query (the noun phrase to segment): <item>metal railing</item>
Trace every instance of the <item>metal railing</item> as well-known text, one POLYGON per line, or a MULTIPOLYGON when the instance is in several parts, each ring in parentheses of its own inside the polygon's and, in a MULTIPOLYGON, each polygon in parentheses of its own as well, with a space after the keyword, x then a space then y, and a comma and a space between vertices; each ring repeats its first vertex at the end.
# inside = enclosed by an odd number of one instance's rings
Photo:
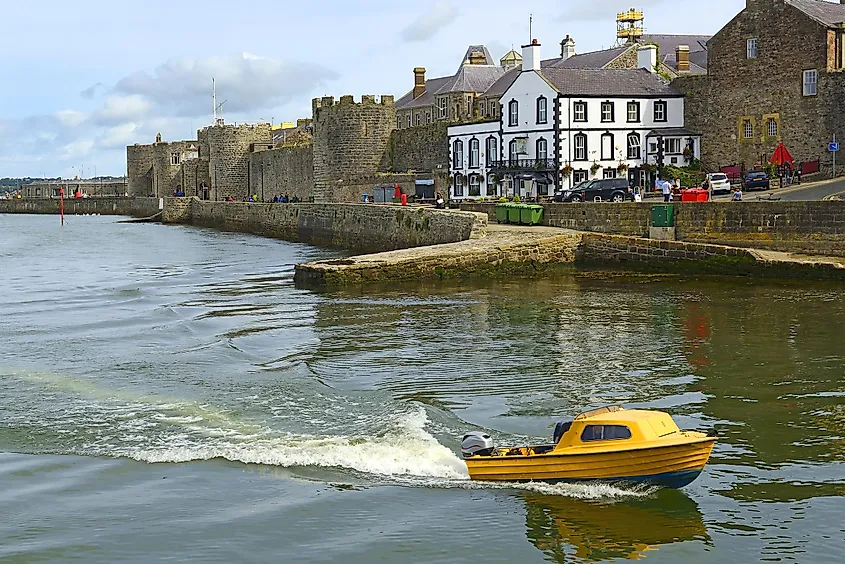
POLYGON ((514 159, 491 161, 488 168, 495 170, 535 170, 548 171, 557 169, 555 159, 550 158, 544 159, 514 159))

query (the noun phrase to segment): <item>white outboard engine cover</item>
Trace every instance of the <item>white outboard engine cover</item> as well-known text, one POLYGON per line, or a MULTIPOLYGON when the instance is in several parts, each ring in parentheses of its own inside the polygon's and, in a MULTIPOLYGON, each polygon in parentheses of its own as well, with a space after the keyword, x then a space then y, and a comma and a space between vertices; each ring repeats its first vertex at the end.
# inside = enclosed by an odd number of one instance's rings
POLYGON ((494 443, 492 437, 488 434, 482 431, 472 431, 463 436, 461 447, 461 452, 464 458, 467 458, 478 455, 483 456, 488 456, 492 455, 494 448, 494 443))

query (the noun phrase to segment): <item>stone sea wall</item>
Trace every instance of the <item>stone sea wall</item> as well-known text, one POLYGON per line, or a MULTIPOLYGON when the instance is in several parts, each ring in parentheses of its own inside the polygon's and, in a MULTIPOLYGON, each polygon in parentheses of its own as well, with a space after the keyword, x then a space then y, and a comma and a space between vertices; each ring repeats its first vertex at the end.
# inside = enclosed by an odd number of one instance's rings
MULTIPOLYGON (((153 216, 159 212, 159 198, 143 198, 105 197, 97 198, 65 199, 64 203, 65 215, 99 214, 104 215, 123 215, 141 218, 153 216)), ((60 199, 10 199, 0 200, 0 213, 47 214, 60 214, 60 199)))
MULTIPOLYGON (((679 240, 833 256, 845 256, 845 201, 754 201, 734 202, 674 202, 677 236, 679 240)), ((544 204, 543 225, 597 233, 637 236, 647 236, 650 224, 651 207, 659 202, 618 203, 544 204)), ((495 221, 495 204, 489 203, 461 204, 461 210, 487 213, 491 221, 495 221)))
POLYGON ((185 223, 231 231, 245 232, 293 241, 344 248, 362 252, 375 252, 455 242, 482 236, 486 233, 487 221, 485 215, 468 212, 393 205, 300 203, 296 204, 271 204, 236 202, 216 202, 191 199, 189 205, 185 206, 186 199, 168 199, 163 221, 167 223, 185 223))

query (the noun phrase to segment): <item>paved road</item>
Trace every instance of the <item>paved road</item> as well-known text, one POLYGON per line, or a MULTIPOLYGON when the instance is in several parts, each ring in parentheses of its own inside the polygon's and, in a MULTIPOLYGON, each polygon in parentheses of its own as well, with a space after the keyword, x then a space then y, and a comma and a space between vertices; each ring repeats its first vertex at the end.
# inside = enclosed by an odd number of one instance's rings
MULTIPOLYGON (((782 188, 775 188, 776 184, 773 180, 772 184, 773 188, 768 191, 756 190, 743 192, 743 201, 751 201, 771 199, 780 199, 786 201, 798 201, 821 200, 826 196, 834 194, 843 194, 843 199, 845 199, 845 179, 841 179, 834 182, 811 183, 806 185, 791 186, 782 188)), ((729 199, 731 195, 720 195, 713 198, 717 200, 729 199)))

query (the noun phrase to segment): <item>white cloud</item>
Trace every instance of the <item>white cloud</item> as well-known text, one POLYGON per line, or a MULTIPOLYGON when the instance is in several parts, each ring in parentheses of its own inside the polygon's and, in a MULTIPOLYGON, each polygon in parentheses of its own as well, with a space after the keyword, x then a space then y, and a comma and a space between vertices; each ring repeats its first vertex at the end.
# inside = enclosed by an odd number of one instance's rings
POLYGON ((65 159, 72 159, 84 157, 90 154, 95 145, 94 139, 78 139, 67 144, 62 147, 61 150, 60 158, 65 159))
POLYGON ((69 109, 57 111, 54 115, 61 125, 67 127, 74 127, 79 125, 87 119, 87 115, 85 113, 69 109))
POLYGON ((451 0, 436 0, 430 8, 407 26, 401 33, 401 37, 408 42, 413 42, 424 41, 433 37, 443 28, 454 21, 457 12, 451 0))
POLYGON ((94 123, 105 125, 118 124, 141 117, 151 109, 151 103, 141 95, 110 95, 105 98, 103 107, 92 116, 94 123))
POLYGON ((150 102, 159 115, 192 117, 205 116, 211 113, 212 78, 216 80, 218 102, 226 101, 224 108, 227 113, 249 113, 280 105, 298 97, 304 97, 335 77, 335 73, 319 65, 276 60, 246 53, 236 55, 198 59, 192 58, 174 58, 157 67, 153 73, 138 71, 120 80, 115 87, 116 92, 128 96, 138 96, 150 102))
POLYGON ((121 148, 139 141, 139 127, 137 123, 130 122, 107 128, 98 140, 98 145, 105 148, 121 148))

